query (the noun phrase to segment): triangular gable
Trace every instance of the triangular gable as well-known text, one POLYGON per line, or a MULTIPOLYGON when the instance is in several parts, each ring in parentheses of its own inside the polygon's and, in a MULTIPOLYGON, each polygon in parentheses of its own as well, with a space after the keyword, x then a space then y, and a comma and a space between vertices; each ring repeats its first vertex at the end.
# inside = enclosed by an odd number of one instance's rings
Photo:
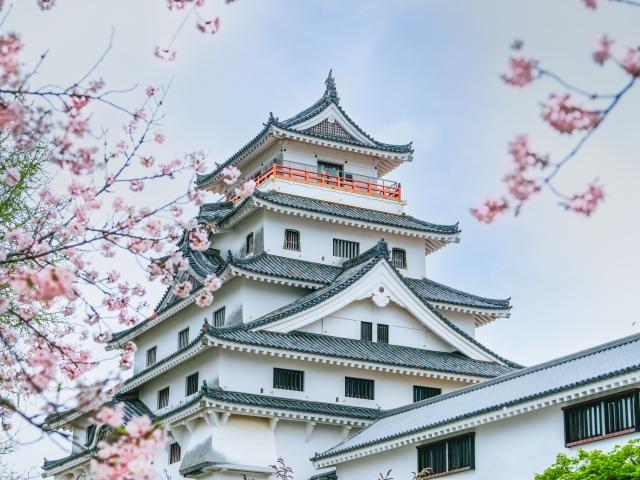
MULTIPOLYGON (((469 357, 477 360, 496 361, 506 364, 505 360, 494 354, 456 327, 429 305, 420 299, 403 281, 386 259, 379 259, 373 266, 367 269, 366 273, 335 293, 305 309, 293 309, 290 314, 268 323, 255 325, 254 329, 285 333, 292 332, 340 310, 353 302, 369 298, 379 307, 383 307, 392 302, 405 309, 418 320, 430 331, 454 349, 469 357)), ((316 294, 322 294, 320 289, 316 294)), ((246 325, 251 329, 251 324, 246 325)))

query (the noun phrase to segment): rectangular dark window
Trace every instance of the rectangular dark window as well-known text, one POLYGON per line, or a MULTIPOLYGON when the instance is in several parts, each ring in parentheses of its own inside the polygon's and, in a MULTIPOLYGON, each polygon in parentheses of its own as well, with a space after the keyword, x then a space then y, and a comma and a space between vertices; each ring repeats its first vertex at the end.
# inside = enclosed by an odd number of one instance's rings
POLYGON ((95 424, 91 424, 86 428, 85 435, 85 446, 88 446, 93 442, 96 431, 96 426, 95 424))
POLYGON ((429 387, 423 386, 419 386, 413 385, 413 401, 416 402, 424 400, 441 394, 442 390, 439 388, 429 387))
POLYGON ((564 413, 566 446, 572 446, 617 435, 639 431, 640 427, 639 417, 640 417, 638 397, 638 390, 608 397, 602 399, 565 408, 564 413))
POLYGON ((160 409, 167 407, 169 404, 169 391, 170 393, 169 387, 167 387, 157 392, 157 408, 160 409))
POLYGON ((152 365, 156 363, 157 359, 157 347, 155 346, 147 350, 146 359, 146 365, 147 367, 152 365))
POLYGON ((377 324, 377 342, 382 343, 389 343, 389 326, 385 324, 377 324))
POLYGON ((189 328, 187 328, 179 332, 178 337, 178 349, 181 349, 186 347, 189 343, 189 328))
POLYGON ((373 339, 372 334, 372 323, 370 322, 361 322, 361 340, 370 341, 374 340, 373 339))
POLYGON ((292 370, 289 369, 273 368, 273 388, 289 390, 302 391, 304 390, 304 371, 292 370))
POLYGON ((349 377, 345 377, 345 396, 348 397, 374 400, 374 380, 365 379, 349 377))
POLYGON ((169 464, 178 463, 181 459, 181 448, 179 444, 177 443, 173 443, 170 445, 169 458, 169 464))
POLYGON ((333 256, 338 257, 350 259, 355 257, 359 255, 359 250, 360 246, 358 242, 356 242, 333 238, 333 256))
POLYGON ((288 229, 285 230, 284 249, 300 251, 300 232, 296 230, 288 229))
POLYGON ((403 249, 393 248, 391 258, 392 264, 395 268, 402 269, 406 269, 407 267, 406 251, 403 249))
POLYGON ((418 447, 418 472, 424 472, 430 475, 473 469, 475 465, 474 433, 431 444, 418 447))
POLYGON ((185 396, 191 395, 197 392, 199 383, 198 378, 199 380, 199 373, 197 372, 186 377, 185 386, 186 391, 185 396))
POLYGON ((225 307, 222 307, 214 312, 213 317, 213 326, 216 327, 223 327, 225 324, 225 307))
POLYGON ((254 233, 252 232, 246 236, 245 254, 248 255, 253 252, 254 248, 254 233))

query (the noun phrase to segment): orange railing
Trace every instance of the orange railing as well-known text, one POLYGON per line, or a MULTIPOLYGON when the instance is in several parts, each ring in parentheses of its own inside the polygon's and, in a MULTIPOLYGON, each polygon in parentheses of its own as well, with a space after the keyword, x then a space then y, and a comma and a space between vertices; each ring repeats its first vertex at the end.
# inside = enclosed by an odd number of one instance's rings
MULTIPOLYGON (((316 166, 296 163, 287 161, 288 165, 274 163, 265 169, 261 169, 250 176, 256 183, 256 188, 271 178, 282 179, 316 185, 394 200, 401 201, 401 185, 397 182, 358 175, 356 179, 345 176, 319 172, 316 166)), ((236 196, 232 194, 227 198, 234 201, 236 196)))

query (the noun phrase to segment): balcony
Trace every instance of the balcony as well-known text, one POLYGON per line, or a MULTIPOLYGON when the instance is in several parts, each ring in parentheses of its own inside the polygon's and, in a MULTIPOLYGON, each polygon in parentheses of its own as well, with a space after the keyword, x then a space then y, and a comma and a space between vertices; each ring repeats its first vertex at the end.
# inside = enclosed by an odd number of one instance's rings
MULTIPOLYGON (((319 170, 317 166, 293 162, 272 163, 274 164, 255 172, 246 178, 255 180, 257 188, 271 179, 279 179, 319 186, 371 196, 401 202, 401 187, 398 182, 345 172, 338 174, 327 173, 319 170)), ((238 198, 232 194, 227 197, 232 202, 238 198)))

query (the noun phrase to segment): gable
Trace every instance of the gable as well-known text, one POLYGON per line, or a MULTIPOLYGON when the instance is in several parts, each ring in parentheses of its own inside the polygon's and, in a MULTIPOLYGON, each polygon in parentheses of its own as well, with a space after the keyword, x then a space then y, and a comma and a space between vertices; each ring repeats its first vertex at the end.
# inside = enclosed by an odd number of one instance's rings
POLYGON ((379 307, 370 299, 364 299, 350 304, 333 313, 299 329, 299 331, 355 339, 361 339, 361 322, 371 322, 373 330, 373 340, 376 341, 376 329, 378 324, 388 325, 389 329, 389 343, 393 344, 436 351, 451 352, 456 349, 442 340, 428 329, 407 310, 391 302, 383 307, 379 307))
POLYGON ((304 130, 304 132, 309 134, 333 139, 342 140, 355 141, 356 139, 347 132, 341 125, 330 118, 328 118, 313 126, 304 130))

